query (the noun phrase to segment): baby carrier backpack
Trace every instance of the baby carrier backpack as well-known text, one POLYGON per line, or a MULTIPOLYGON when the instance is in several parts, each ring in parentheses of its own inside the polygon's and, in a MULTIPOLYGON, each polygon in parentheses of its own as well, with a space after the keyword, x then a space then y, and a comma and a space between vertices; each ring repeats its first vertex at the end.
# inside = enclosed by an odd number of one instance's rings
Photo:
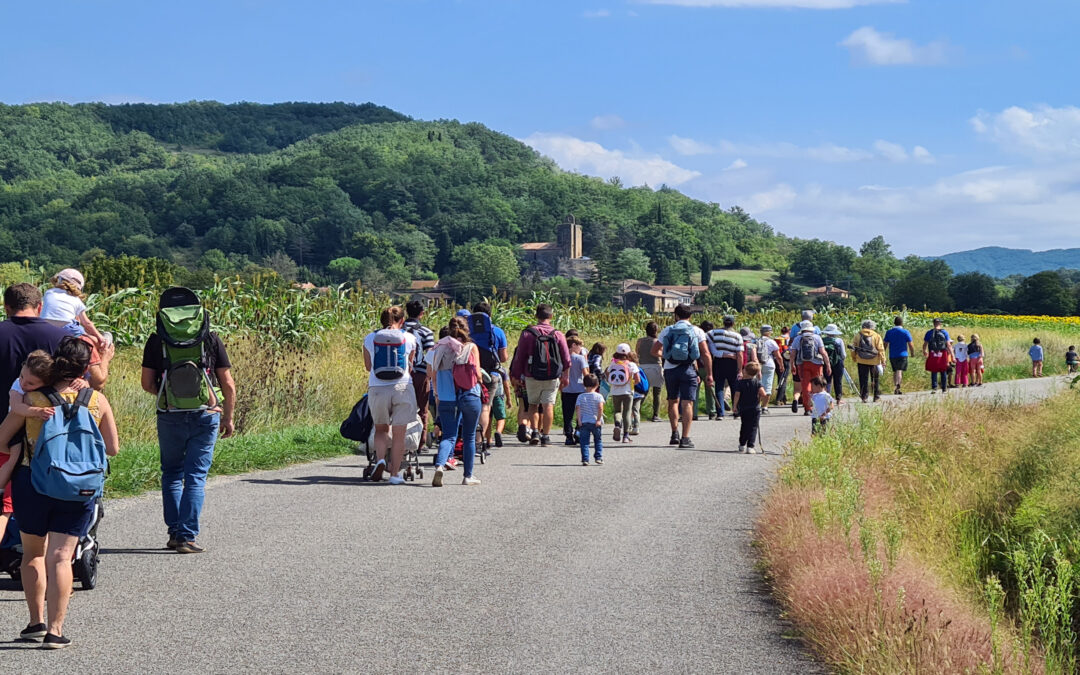
POLYGON ((382 380, 399 380, 408 373, 406 335, 403 330, 385 328, 375 333, 373 341, 372 366, 375 377, 382 380))
POLYGON ((490 316, 484 313, 473 312, 468 318, 468 325, 470 333, 470 337, 479 349, 480 368, 490 373, 499 372, 503 369, 498 357, 498 351, 495 346, 495 337, 492 322, 490 316))
POLYGON ((161 341, 163 362, 163 370, 157 403, 158 412, 178 412, 203 411, 216 406, 221 399, 221 393, 212 383, 209 372, 206 348, 210 335, 210 318, 194 292, 185 288, 173 287, 163 293, 157 319, 157 334, 161 341))
POLYGON ((43 424, 31 460, 31 483, 38 493, 58 500, 86 502, 101 496, 108 467, 105 444, 97 424, 90 413, 89 407, 95 391, 89 388, 81 390, 73 403, 69 403, 52 388, 42 391, 57 412, 43 424))

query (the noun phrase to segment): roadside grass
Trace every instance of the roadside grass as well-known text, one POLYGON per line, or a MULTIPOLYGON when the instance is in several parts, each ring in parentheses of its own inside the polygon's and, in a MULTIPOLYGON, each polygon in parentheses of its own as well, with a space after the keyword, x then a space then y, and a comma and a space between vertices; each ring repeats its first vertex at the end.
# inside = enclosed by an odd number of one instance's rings
MULTIPOLYGON (((220 441, 216 449, 211 471, 212 476, 241 474, 252 471, 274 469, 294 464, 350 454, 356 445, 339 437, 337 424, 326 424, 315 426, 296 426, 269 432, 249 434, 220 441)), ((124 446, 121 451, 111 462, 111 471, 106 484, 106 495, 111 498, 137 495, 147 491, 160 489, 160 466, 157 442, 140 442, 124 446)))
POLYGON ((1077 563, 1080 559, 1080 424, 1075 415, 1077 393, 1069 390, 1041 403, 1028 404, 1002 397, 985 403, 941 399, 898 411, 862 410, 856 420, 839 424, 828 434, 796 447, 767 500, 757 531, 763 559, 779 599, 820 658, 842 672, 905 672, 1074 673, 1078 667, 1077 628, 1080 617, 1077 563))

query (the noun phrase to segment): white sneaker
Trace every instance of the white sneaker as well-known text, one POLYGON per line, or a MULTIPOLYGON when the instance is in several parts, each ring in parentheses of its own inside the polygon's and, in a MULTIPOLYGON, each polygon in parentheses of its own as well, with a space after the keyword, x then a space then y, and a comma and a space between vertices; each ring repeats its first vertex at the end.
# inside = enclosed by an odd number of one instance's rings
POLYGON ((464 477, 461 485, 467 486, 471 486, 480 485, 481 483, 480 479, 479 479, 474 476, 464 477))
POLYGON ((401 485, 406 482, 404 478, 400 475, 393 475, 388 480, 389 485, 401 485))
POLYGON ((435 470, 432 483, 432 487, 443 487, 443 478, 444 472, 443 467, 440 466, 435 470))
POLYGON ((748 447, 747 449, 747 453, 750 454, 757 454, 757 449, 752 447, 748 447))

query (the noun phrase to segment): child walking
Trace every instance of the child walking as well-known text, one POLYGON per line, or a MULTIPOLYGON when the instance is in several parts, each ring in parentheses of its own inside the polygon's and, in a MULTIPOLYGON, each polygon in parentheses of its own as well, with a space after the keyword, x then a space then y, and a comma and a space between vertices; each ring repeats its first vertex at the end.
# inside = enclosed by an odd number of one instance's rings
POLYGON ((604 344, 597 342, 591 348, 587 357, 589 372, 600 378, 603 372, 603 358, 607 348, 604 344))
POLYGON ((953 347, 955 362, 955 384, 959 387, 967 387, 969 383, 969 372, 970 366, 969 351, 969 347, 963 335, 957 335, 957 340, 953 347))
POLYGON ((1032 347, 1028 350, 1032 363, 1032 377, 1042 377, 1043 373, 1043 364, 1044 352, 1039 338, 1034 338, 1032 347))
MULTIPOLYGON (((649 392, 650 384, 644 371, 639 367, 639 381, 634 385, 631 418, 631 423, 629 435, 634 436, 638 435, 641 415, 641 410, 643 402, 649 392)), ((629 359, 636 365, 638 365, 638 359, 636 354, 631 353, 629 359)))
POLYGON ((1065 355, 1067 368, 1067 372, 1071 374, 1077 373, 1078 369, 1080 366, 1080 356, 1076 351, 1075 346, 1069 346, 1068 350, 1065 355))
POLYGON ((834 406, 834 399, 829 395, 827 390, 828 384, 824 378, 819 376, 811 380, 812 424, 812 434, 816 435, 826 431, 834 406))
POLYGON ((84 276, 77 270, 67 267, 52 278, 53 288, 48 289, 44 294, 41 318, 52 324, 63 328, 70 334, 76 337, 87 335, 93 338, 95 347, 104 347, 104 339, 88 316, 83 294, 84 276))
POLYGON ((589 466, 589 448, 591 440, 594 447, 594 461, 596 465, 603 465, 603 451, 602 432, 604 401, 603 396, 598 393, 599 379, 596 375, 590 373, 583 376, 583 383, 586 391, 577 397, 575 415, 579 431, 579 439, 581 454, 582 466, 589 466))
POLYGON ((984 358, 984 352, 981 340, 977 334, 973 333, 968 344, 968 368, 972 386, 982 386, 983 382, 984 358))
POLYGON ((638 366, 630 359, 631 351, 630 345, 626 343, 620 343, 616 348, 612 360, 604 372, 604 377, 610 388, 614 419, 613 441, 627 443, 631 442, 629 431, 634 387, 640 379, 638 366))
POLYGON ((756 362, 748 362, 742 368, 742 378, 736 383, 732 404, 735 416, 739 417, 741 421, 739 441, 739 453, 754 454, 758 452, 755 448, 755 442, 757 437, 761 414, 761 407, 768 404, 768 395, 760 381, 760 364, 756 362))

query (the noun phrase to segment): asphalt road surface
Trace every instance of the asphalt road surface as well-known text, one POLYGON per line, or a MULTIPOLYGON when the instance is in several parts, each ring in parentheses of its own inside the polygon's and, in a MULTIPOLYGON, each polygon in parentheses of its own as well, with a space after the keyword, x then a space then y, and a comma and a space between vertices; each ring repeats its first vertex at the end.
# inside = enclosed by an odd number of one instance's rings
MULTIPOLYGON (((765 455, 736 454, 738 423, 701 421, 694 426, 695 451, 668 446, 669 425, 646 423, 633 444, 615 444, 605 429, 605 466, 582 467, 576 447, 522 447, 513 440, 476 470, 484 485, 461 487, 461 471, 449 473, 446 488, 430 488, 430 468, 423 481, 398 487, 361 482, 362 457, 348 457, 210 482, 203 522, 205 555, 169 553, 156 495, 109 502, 100 533, 103 549, 98 589, 75 593, 64 632, 74 641, 70 649, 49 653, 12 640, 28 621, 18 582, 0 579, 0 625, 8 638, 0 644, 0 666, 6 672, 474 672, 587 673, 591 672, 800 673, 821 672, 780 616, 755 566, 751 542, 753 519, 786 443, 810 430, 808 418, 775 408, 762 424, 765 455)), ((956 395, 1039 397, 1061 385, 1060 378, 989 386, 956 395)))

